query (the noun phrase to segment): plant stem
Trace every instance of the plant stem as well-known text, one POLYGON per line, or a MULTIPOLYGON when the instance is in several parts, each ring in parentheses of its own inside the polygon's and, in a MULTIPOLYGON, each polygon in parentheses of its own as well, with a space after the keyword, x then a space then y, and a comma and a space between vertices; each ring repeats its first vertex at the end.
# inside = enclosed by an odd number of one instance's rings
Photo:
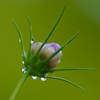
POLYGON ((27 78, 30 72, 31 68, 29 70, 28 69, 26 73, 24 73, 24 74, 19 82, 16 87, 11 96, 9 100, 14 100, 15 97, 17 93, 27 78))

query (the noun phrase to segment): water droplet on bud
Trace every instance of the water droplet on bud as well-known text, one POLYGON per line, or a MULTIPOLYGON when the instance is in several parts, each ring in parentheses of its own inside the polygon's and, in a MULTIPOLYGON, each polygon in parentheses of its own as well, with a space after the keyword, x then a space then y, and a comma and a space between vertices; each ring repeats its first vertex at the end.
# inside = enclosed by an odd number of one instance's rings
POLYGON ((19 42, 21 42, 21 39, 19 39, 19 42))
POLYGON ((34 42, 33 38, 31 41, 31 44, 35 43, 34 42))
POLYGON ((26 69, 24 67, 22 70, 23 73, 26 73, 26 69))
POLYGON ((36 76, 31 76, 33 80, 35 80, 39 77, 36 76))
POLYGON ((22 64, 25 64, 24 60, 23 62, 22 60, 22 64))
POLYGON ((48 78, 42 77, 41 76, 41 81, 46 81, 47 79, 48 78))

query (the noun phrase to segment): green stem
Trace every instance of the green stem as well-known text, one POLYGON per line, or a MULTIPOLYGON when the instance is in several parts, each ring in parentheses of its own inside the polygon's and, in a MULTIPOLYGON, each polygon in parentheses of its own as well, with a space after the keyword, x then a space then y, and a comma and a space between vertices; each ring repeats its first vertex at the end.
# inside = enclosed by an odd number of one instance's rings
POLYGON ((11 96, 9 100, 14 100, 15 97, 17 93, 27 78, 30 72, 31 68, 30 68, 22 77, 18 84, 17 85, 11 96))

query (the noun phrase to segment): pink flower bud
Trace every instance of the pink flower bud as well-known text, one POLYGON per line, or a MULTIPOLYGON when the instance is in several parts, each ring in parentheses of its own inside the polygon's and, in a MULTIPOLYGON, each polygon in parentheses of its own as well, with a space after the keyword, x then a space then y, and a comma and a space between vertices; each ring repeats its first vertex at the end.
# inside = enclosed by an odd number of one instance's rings
MULTIPOLYGON (((56 43, 47 43, 49 44, 45 44, 43 47, 43 48, 40 53, 39 56, 40 59, 44 60, 48 58, 55 52, 60 48, 60 45, 56 43)), ((49 62, 48 64, 50 67, 51 68, 55 68, 58 63, 60 63, 60 59, 62 54, 62 51, 61 51, 53 57, 49 62)))
POLYGON ((33 44, 32 43, 31 50, 32 55, 33 54, 39 49, 42 44, 41 42, 37 42, 33 44))
MULTIPOLYGON (((46 60, 48 58, 55 52, 60 48, 60 45, 56 43, 47 43, 49 44, 45 44, 41 50, 39 54, 39 59, 42 60, 46 60)), ((58 63, 60 63, 60 59, 62 54, 62 51, 61 51, 53 57, 48 63, 47 65, 51 68, 55 68, 58 63)), ((33 54, 38 51, 38 50, 42 44, 41 42, 37 42, 33 44, 31 48, 31 50, 32 54, 33 54)))

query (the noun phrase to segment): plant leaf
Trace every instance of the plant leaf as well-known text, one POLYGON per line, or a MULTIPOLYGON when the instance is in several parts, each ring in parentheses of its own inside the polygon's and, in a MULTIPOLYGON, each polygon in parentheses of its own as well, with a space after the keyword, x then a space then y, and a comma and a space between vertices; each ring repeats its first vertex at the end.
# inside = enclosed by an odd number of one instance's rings
POLYGON ((29 25, 30 33, 30 41, 28 53, 28 57, 30 57, 31 45, 33 44, 34 40, 32 33, 32 27, 31 22, 29 17, 27 17, 29 25))
POLYGON ((85 91, 85 89, 77 84, 67 79, 61 78, 62 77, 50 76, 46 76, 46 78, 59 80, 62 81, 69 83, 80 89, 85 91))
POLYGON ((58 68, 51 70, 51 74, 52 72, 61 71, 68 71, 71 70, 69 71, 76 70, 82 70, 80 71, 87 70, 94 70, 96 68, 58 68))
POLYGON ((43 62, 45 62, 43 66, 47 64, 50 59, 51 59, 63 49, 76 37, 79 33, 78 31, 76 34, 69 39, 66 43, 61 46, 61 48, 60 48, 55 52, 47 59, 43 62))
POLYGON ((60 20, 65 10, 66 6, 67 5, 65 5, 61 13, 55 23, 51 30, 44 41, 43 42, 43 43, 39 49, 37 53, 37 56, 44 45, 50 37, 51 36, 53 32, 60 20))
POLYGON ((14 20, 13 18, 12 20, 15 26, 19 36, 19 38, 21 45, 22 53, 23 59, 25 62, 26 58, 26 54, 24 49, 24 45, 21 32, 18 26, 14 20))

